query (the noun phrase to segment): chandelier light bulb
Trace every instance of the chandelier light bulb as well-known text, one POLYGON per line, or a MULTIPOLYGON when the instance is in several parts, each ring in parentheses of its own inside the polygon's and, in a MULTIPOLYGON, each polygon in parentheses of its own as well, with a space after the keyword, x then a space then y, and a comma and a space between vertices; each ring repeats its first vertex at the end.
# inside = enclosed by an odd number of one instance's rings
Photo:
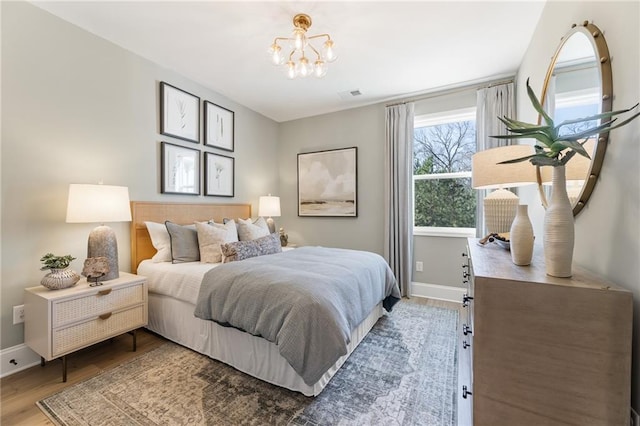
POLYGON ((314 66, 314 74, 317 78, 321 78, 325 76, 327 72, 327 67, 325 62, 321 60, 316 60, 314 66))
POLYGON ((275 43, 270 47, 269 51, 271 55, 271 59, 273 64, 275 65, 279 65, 283 63, 284 59, 283 55, 282 54, 281 47, 275 43))
POLYGON ((299 60, 298 64, 298 68, 299 74, 303 77, 305 77, 311 74, 312 70, 312 66, 311 64, 306 57, 302 56, 299 60))
POLYGON ((302 29, 296 29, 293 31, 294 37, 294 42, 293 44, 295 48, 299 50, 304 48, 305 46, 306 48, 306 42, 305 31, 302 29))
POLYGON ((294 61, 289 60, 286 64, 287 70, 287 77, 290 79, 295 79, 297 75, 296 65, 294 61))
POLYGON ((332 40, 328 40, 323 44, 324 57, 328 62, 332 62, 336 60, 337 58, 334 47, 334 44, 332 40))

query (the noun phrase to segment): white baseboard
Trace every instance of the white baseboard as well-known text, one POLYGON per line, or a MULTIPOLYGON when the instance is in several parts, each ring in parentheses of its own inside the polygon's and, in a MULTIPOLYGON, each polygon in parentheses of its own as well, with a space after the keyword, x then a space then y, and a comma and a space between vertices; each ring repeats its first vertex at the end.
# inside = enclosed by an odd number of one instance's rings
POLYGON ((40 356, 23 343, 0 351, 0 378, 4 377, 31 367, 40 364, 40 356), (15 364, 10 361, 14 360, 15 364))
POLYGON ((466 289, 461 287, 456 287, 433 284, 414 282, 412 282, 412 296, 422 297, 459 303, 462 303, 462 296, 466 293, 466 289))

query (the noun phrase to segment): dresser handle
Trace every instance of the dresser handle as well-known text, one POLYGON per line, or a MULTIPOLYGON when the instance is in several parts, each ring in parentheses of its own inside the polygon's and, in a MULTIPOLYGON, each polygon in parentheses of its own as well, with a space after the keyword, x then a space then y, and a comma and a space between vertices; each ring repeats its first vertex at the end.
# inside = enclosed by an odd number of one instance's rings
POLYGON ((99 316, 100 319, 105 320, 111 317, 112 316, 112 312, 108 312, 110 313, 103 314, 99 316))
POLYGON ((462 347, 463 345, 463 349, 465 349, 471 346, 470 342, 469 344, 466 340, 464 342, 463 340, 462 347))
POLYGON ((463 333, 465 336, 472 333, 472 330, 468 325, 464 324, 463 325, 463 333))
POLYGON ((465 279, 469 277, 470 275, 469 273, 465 271, 464 273, 463 271, 463 278, 465 278, 465 279))
POLYGON ((468 390, 466 385, 463 385, 462 388, 462 397, 466 400, 468 395, 472 395, 472 392, 468 390))
POLYGON ((102 296, 110 294, 112 290, 111 288, 107 288, 109 289, 100 290, 98 293, 98 295, 102 296))
POLYGON ((463 252, 462 255, 462 257, 466 257, 469 255, 465 252, 463 252))
POLYGON ((471 296, 469 296, 466 294, 464 294, 463 297, 462 306, 465 307, 469 306, 469 302, 475 298, 471 296))

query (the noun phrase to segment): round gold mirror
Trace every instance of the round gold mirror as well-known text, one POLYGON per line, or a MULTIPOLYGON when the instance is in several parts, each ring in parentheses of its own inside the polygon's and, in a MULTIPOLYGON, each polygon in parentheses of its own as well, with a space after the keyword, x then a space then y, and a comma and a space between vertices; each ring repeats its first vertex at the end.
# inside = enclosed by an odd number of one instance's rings
MULTIPOLYGON (((541 96, 543 107, 556 123, 611 111, 612 105, 612 74, 609 53, 604 36, 596 26, 586 21, 581 25, 574 25, 562 40, 551 62, 546 75, 541 96)), ((608 131, 593 137, 584 145, 590 156, 591 160, 578 156, 568 162, 566 172, 567 188, 575 216, 581 211, 590 197, 599 175, 607 146, 608 131)), ((547 198, 550 192, 551 172, 550 167, 538 167, 538 180, 539 190, 543 205, 547 206, 547 198)), ((590 127, 598 123, 588 122, 580 125, 590 127)), ((573 132, 579 128, 569 128, 573 132)))

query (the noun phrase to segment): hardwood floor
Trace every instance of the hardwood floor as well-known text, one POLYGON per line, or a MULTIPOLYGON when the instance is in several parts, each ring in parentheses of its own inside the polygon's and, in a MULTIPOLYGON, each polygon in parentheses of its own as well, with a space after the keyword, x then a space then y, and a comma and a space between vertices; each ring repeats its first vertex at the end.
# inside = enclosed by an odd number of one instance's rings
MULTIPOLYGON (((103 371, 126 362, 163 344, 165 339, 145 329, 139 329, 137 335, 137 352, 131 352, 131 336, 127 334, 119 336, 109 341, 103 342, 74 353, 67 357, 68 366, 67 383, 62 383, 62 366, 60 360, 55 360, 47 363, 44 367, 36 366, 1 379, 0 402, 0 425, 20 425, 31 426, 52 424, 35 404, 39 400, 74 384, 95 376, 103 371)), ((456 303, 423 298, 413 297, 409 302, 439 307, 460 310, 460 304, 456 303)))

